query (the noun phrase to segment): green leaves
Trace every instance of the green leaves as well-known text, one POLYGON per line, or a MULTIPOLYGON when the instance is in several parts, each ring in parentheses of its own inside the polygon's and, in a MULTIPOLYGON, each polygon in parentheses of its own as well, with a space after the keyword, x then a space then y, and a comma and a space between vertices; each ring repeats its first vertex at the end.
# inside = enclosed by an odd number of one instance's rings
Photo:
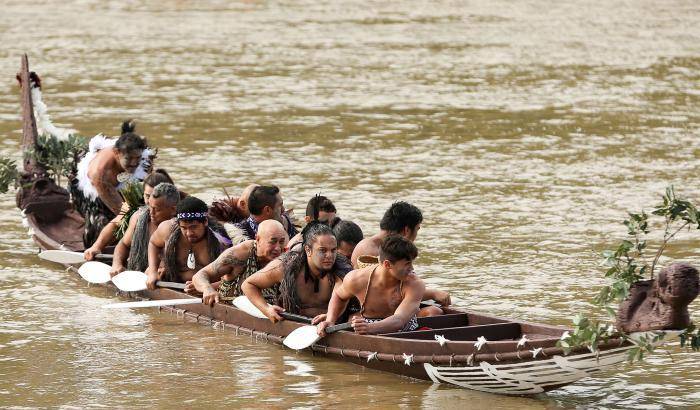
POLYGON ((15 161, 8 158, 0 158, 0 193, 6 193, 9 189, 10 184, 16 185, 19 177, 19 172, 15 161))
POLYGON ((144 205, 143 195, 144 193, 143 183, 139 182, 128 182, 120 191, 123 198, 129 207, 128 211, 123 212, 123 217, 114 233, 115 238, 119 240, 123 237, 128 227, 130 219, 140 206, 144 205))
POLYGON ((700 350, 700 329, 696 328, 695 324, 691 323, 688 328, 687 328, 679 335, 680 339, 680 343, 681 347, 689 347, 693 350, 696 351, 700 350))
POLYGON ((60 185, 60 178, 69 176, 77 172, 77 164, 82 153, 87 150, 88 142, 86 138, 76 135, 71 135, 65 140, 60 140, 54 136, 50 135, 40 135, 37 140, 37 144, 36 149, 30 149, 23 154, 26 156, 33 156, 37 162, 43 165, 48 172, 50 177, 55 178, 57 183, 60 185))
POLYGON ((662 196, 663 204, 656 207, 652 213, 659 216, 663 216, 671 223, 681 220, 696 226, 696 228, 700 229, 700 216, 696 207, 691 202, 677 197, 673 186, 669 186, 666 190, 665 195, 662 196))
POLYGON ((564 350, 564 354, 569 354, 572 349, 577 347, 586 346, 593 353, 597 353, 599 350, 598 346, 602 343, 606 343, 611 337, 621 337, 617 333, 612 325, 590 320, 582 314, 577 314, 573 320, 574 328, 572 332, 565 332, 556 345, 564 350))

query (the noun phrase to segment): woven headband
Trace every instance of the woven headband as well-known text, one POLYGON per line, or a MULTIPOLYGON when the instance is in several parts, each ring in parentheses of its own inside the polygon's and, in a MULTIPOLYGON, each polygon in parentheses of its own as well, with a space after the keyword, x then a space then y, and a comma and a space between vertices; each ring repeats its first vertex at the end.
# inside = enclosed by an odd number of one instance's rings
POLYGON ((180 213, 177 213, 177 219, 180 220, 202 220, 207 219, 208 213, 206 212, 184 212, 180 213))

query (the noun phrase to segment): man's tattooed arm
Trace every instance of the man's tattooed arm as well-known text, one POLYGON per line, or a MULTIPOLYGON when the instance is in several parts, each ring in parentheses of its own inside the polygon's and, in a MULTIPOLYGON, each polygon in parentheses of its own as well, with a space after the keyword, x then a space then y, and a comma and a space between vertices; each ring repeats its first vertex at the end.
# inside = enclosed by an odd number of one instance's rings
POLYGON ((246 261, 238 258, 231 254, 224 254, 217 258, 212 265, 212 272, 214 276, 220 278, 225 275, 230 274, 240 274, 240 267, 245 267, 246 261))
POLYGON ((203 292, 211 288, 211 284, 220 280, 223 276, 231 274, 240 274, 241 267, 245 266, 245 260, 242 260, 234 256, 235 249, 231 248, 223 253, 213 262, 203 268, 193 276, 193 284, 198 291, 203 292))

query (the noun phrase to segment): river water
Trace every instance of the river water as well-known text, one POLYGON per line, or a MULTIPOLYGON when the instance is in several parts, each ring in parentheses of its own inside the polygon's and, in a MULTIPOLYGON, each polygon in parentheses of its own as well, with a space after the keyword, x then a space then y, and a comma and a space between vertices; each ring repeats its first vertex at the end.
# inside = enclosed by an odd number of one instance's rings
MULTIPOLYGON (((669 183, 690 200, 700 201, 697 160, 700 134, 700 4, 695 1, 539 1, 330 2, 45 0, 30 2, 4 0, 0 17, 0 154, 18 156, 21 131, 18 89, 14 80, 22 52, 29 54, 31 68, 43 76, 45 100, 55 123, 89 136, 102 132, 115 136, 122 119, 137 118, 139 131, 159 150, 158 165, 167 168, 184 191, 210 198, 222 195, 222 187, 235 194, 250 182, 279 184, 287 207, 303 211, 306 201, 319 191, 334 200, 341 216, 359 223, 367 235, 376 232, 382 212, 395 200, 408 200, 423 209, 425 220, 418 239, 420 272, 430 285, 449 290, 459 306, 551 324, 569 324, 575 313, 600 314, 589 302, 603 282, 599 254, 627 234, 621 222, 628 211, 651 210, 669 183)), ((641 408, 692 407, 700 403, 698 356, 671 345, 637 365, 624 365, 554 392, 531 397, 504 397, 438 386, 286 350, 149 310, 105 313, 98 306, 116 299, 107 289, 91 288, 55 265, 40 262, 9 194, 0 203, 0 406, 125 407, 173 407, 210 406, 316 408, 336 404, 345 407, 533 408, 584 407, 641 408)), ((700 265, 698 231, 683 234, 666 255, 700 265)), ((693 303, 694 318, 700 321, 700 302, 693 303)))

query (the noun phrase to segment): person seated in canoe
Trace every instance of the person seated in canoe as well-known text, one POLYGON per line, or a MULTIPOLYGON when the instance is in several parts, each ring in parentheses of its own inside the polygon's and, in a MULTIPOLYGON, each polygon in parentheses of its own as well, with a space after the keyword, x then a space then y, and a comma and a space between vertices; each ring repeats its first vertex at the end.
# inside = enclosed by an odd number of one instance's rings
POLYGON ((149 174, 155 154, 147 146, 146 140, 134 132, 135 126, 133 121, 127 121, 122 124, 122 135, 117 139, 107 138, 101 134, 92 138, 89 143, 89 151, 79 162, 77 166, 77 176, 71 181, 70 188, 72 198, 77 210, 85 219, 84 243, 86 247, 90 247, 96 240, 103 227, 117 215, 121 208, 123 200, 118 191, 128 182, 141 181, 149 174))
MULTIPOLYGON (((307 204, 304 220, 306 224, 310 223, 314 218, 314 211, 318 209, 318 216, 317 220, 330 226, 333 221, 336 220, 336 215, 337 211, 336 208, 331 200, 324 196, 317 195, 311 198, 307 204)), ((288 245, 290 248, 301 241, 301 234, 298 234, 291 238, 288 245)))
POLYGON ((174 185, 165 182, 159 184, 153 189, 148 197, 146 206, 140 208, 131 218, 127 229, 123 237, 116 246, 110 275, 114 276, 126 270, 138 271, 143 272, 148 268, 148 249, 151 236, 161 223, 169 220, 176 215, 176 208, 180 198, 180 193, 174 185))
POLYGON ((285 213, 282 196, 278 187, 274 186, 256 186, 252 191, 248 200, 248 209, 250 213, 249 217, 245 220, 238 223, 234 224, 234 230, 230 232, 234 244, 255 238, 259 224, 263 221, 270 219, 276 220, 283 224, 290 238, 298 233, 292 222, 290 217, 285 213))
POLYGON ((253 189, 259 185, 256 184, 249 184, 243 191, 239 197, 230 197, 214 200, 210 209, 209 214, 225 225, 229 223, 232 224, 241 222, 249 217, 250 213, 248 209, 248 203, 250 195, 253 189))
MULTIPOLYGON (((397 201, 390 206, 383 216, 380 222, 380 232, 359 242, 353 251, 351 259, 353 267, 358 268, 365 266, 357 259, 371 260, 370 264, 376 262, 382 242, 387 237, 391 235, 400 235, 412 242, 414 242, 420 229, 423 219, 422 213, 418 207, 403 201, 397 201)), ((451 304, 450 296, 448 292, 432 289, 426 289, 424 296, 424 300, 433 300, 443 306, 447 306, 451 304)), ((421 309, 419 317, 440 315, 444 313, 439 307, 433 306, 428 306, 421 309)))
POLYGON ((337 242, 330 227, 317 221, 312 221, 302 230, 302 241, 287 252, 244 281, 242 290, 252 303, 274 323, 283 319, 278 313, 282 311, 313 317, 316 323, 323 320, 334 287, 340 284, 344 275, 352 269, 345 258, 341 256, 337 257, 337 242), (280 294, 276 305, 268 304, 263 294, 264 289, 280 294))
POLYGON ((195 197, 187 196, 178 203, 176 209, 176 218, 161 223, 151 236, 148 247, 148 267, 146 272, 148 276, 147 285, 149 289, 155 289, 155 283, 159 280, 187 283, 186 292, 193 292, 194 288, 190 281, 196 272, 216 259, 224 249, 231 245, 230 241, 222 227, 215 219, 208 217, 208 207, 205 202, 195 197))
POLYGON ((401 331, 410 331, 418 329, 417 315, 425 288, 423 281, 414 273, 412 264, 418 253, 417 249, 411 241, 400 235, 390 235, 384 239, 379 252, 379 264, 372 265, 352 271, 346 275, 342 283, 334 289, 325 320, 319 323, 317 328, 319 335, 325 336, 324 330, 328 325, 333 325, 344 312, 350 299, 355 297, 360 300, 361 310, 350 319, 355 332, 361 334, 377 334, 401 331))
POLYGON ((350 260, 354 249, 359 242, 363 240, 363 233, 360 227, 354 222, 346 220, 340 220, 332 228, 338 244, 338 253, 341 254, 350 260))
MULTIPOLYGON (((284 250, 288 241, 288 235, 280 222, 270 219, 260 223, 255 239, 246 241, 226 250, 213 262, 203 268, 193 276, 192 282, 197 291, 203 293, 203 303, 213 306, 217 302, 230 304, 234 298, 243 295, 241 288, 242 283, 253 274, 263 268, 270 262, 280 256, 284 250), (218 291, 211 284, 221 280, 218 291)), ((272 289, 263 289, 262 293, 268 303, 276 303, 277 295, 272 289)))
MULTIPOLYGON (((84 257, 86 261, 94 260, 95 255, 102 253, 106 247, 116 242, 115 234, 124 217, 129 212, 129 206, 125 200, 118 215, 103 228, 94 244, 84 251, 84 257)), ((156 169, 153 173, 149 174, 144 180, 143 185, 143 204, 148 205, 148 199, 156 186, 162 182, 174 184, 168 173, 163 169, 156 169)))

